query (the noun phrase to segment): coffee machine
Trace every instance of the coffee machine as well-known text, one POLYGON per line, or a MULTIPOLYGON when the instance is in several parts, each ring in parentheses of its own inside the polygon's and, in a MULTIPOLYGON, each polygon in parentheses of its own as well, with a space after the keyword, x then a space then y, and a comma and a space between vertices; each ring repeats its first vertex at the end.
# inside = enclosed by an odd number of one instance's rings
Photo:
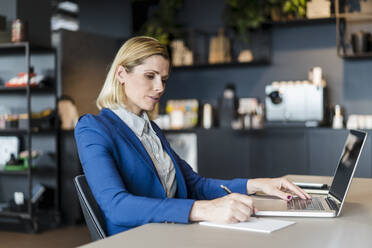
POLYGON ((274 82, 270 85, 266 85, 265 92, 266 96, 265 100, 266 108, 266 120, 272 122, 302 122, 306 125, 318 126, 324 120, 325 106, 325 87, 320 84, 315 84, 310 81, 289 81, 287 82, 274 82))

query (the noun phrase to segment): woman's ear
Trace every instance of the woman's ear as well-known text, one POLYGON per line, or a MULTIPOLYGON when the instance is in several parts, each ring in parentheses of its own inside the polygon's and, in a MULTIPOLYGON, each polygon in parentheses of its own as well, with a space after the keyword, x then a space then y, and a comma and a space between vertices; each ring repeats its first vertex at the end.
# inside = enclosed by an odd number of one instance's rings
POLYGON ((121 84, 124 84, 127 78, 128 73, 127 72, 124 66, 120 65, 119 65, 116 72, 116 76, 118 80, 121 84))

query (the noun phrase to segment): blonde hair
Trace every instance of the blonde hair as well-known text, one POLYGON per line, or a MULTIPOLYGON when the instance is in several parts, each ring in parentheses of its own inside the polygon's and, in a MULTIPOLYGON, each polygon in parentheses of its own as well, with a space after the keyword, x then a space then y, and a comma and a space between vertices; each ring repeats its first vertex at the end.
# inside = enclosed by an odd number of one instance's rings
POLYGON ((98 109, 107 108, 113 109, 121 106, 125 106, 124 102, 125 100, 125 93, 123 85, 117 80, 116 73, 118 66, 123 66, 127 72, 131 72, 135 66, 141 65, 146 58, 155 55, 160 55, 169 61, 169 55, 166 47, 160 43, 157 39, 145 36, 137 36, 139 37, 134 37, 126 41, 119 50, 116 55, 111 66, 96 102, 98 109))

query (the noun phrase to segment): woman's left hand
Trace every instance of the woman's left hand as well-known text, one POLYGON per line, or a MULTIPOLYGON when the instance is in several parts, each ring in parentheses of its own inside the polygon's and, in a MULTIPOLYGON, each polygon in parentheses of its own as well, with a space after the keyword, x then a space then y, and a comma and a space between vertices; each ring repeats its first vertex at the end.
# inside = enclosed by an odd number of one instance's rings
POLYGON ((248 194, 253 194, 257 192, 257 191, 261 191, 266 194, 276 196, 282 199, 287 201, 292 199, 292 194, 296 195, 302 199, 309 199, 312 197, 300 188, 292 183, 287 179, 283 177, 280 178, 265 178, 249 179, 247 183, 247 190, 248 194))

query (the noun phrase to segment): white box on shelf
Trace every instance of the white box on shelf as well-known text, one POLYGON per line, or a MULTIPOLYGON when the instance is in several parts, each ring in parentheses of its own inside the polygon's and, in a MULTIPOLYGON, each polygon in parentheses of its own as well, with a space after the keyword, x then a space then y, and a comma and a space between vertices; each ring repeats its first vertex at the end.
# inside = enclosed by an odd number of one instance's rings
POLYGON ((307 6, 306 15, 308 19, 325 18, 327 18, 331 16, 331 2, 328 0, 314 0, 307 2, 307 6))

